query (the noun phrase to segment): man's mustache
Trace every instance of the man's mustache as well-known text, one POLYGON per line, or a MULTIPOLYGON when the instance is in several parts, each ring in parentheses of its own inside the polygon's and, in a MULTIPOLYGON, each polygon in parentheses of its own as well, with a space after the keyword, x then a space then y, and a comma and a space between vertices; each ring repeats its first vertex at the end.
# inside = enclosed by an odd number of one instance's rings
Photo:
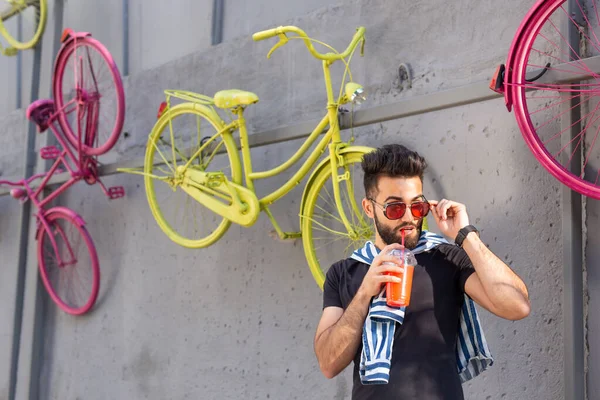
POLYGON ((415 229, 415 230, 418 229, 417 225, 409 224, 405 224, 396 228, 394 231, 397 232, 407 227, 411 227, 415 229))

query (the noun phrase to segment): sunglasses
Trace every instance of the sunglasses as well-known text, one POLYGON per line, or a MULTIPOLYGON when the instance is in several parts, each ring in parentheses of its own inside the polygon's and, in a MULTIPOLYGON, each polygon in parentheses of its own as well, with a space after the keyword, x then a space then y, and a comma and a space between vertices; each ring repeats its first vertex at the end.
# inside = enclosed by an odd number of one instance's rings
POLYGON ((411 214, 416 218, 423 218, 429 213, 430 209, 430 205, 424 197, 422 201, 413 202, 409 205, 405 203, 397 201, 381 204, 372 199, 367 199, 381 207, 386 218, 390 220, 396 220, 401 219, 404 215, 406 211, 407 207, 411 209, 411 214))

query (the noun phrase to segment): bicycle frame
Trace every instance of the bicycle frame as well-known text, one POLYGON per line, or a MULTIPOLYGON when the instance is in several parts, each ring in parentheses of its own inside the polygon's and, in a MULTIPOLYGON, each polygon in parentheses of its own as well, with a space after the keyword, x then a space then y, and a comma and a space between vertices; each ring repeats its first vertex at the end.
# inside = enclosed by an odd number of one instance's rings
POLYGON ((38 188, 33 195, 32 201, 37 202, 36 206, 42 209, 48 203, 54 199, 75 183, 89 175, 90 171, 85 170, 84 165, 90 158, 81 151, 81 134, 80 137, 80 144, 77 150, 77 155, 75 155, 68 142, 54 125, 54 121, 58 113, 52 116, 52 121, 49 126, 55 136, 59 142, 63 149, 61 153, 55 161, 38 188), (64 183, 41 201, 38 198, 39 194, 44 190, 48 182, 62 163, 69 173, 71 177, 68 181, 64 183))
MULTIPOLYGON (((93 172, 83 166, 91 159, 86 155, 82 152, 81 139, 81 131, 77 132, 80 138, 76 156, 70 144, 54 124, 58 115, 65 110, 60 110, 57 112, 53 112, 47 122, 48 126, 51 130, 63 149, 59 154, 53 152, 48 156, 56 158, 56 160, 51 167, 48 172, 38 174, 26 179, 16 182, 4 181, 0 181, 0 185, 5 185, 24 188, 27 194, 17 192, 13 197, 19 198, 23 201, 30 199, 38 211, 35 215, 39 223, 43 224, 48 232, 52 231, 44 216, 45 206, 65 191, 75 183, 82 179, 90 177, 96 178, 93 172), (72 177, 47 196, 42 199, 39 198, 40 194, 46 189, 48 183, 54 174, 58 171, 62 163, 72 177), (37 189, 33 189, 30 185, 32 181, 43 178, 37 189)), ((57 245, 54 237, 49 235, 50 240, 55 250, 55 254, 59 257, 59 265, 62 265, 60 254, 57 250, 57 245)), ((38 105, 37 107, 53 107, 53 101, 42 100, 43 104, 38 105)), ((72 255, 72 248, 68 250, 72 255)), ((44 154, 44 148, 41 153, 44 154)))
MULTIPOLYGON (((254 192, 254 181, 274 177, 294 165, 306 153, 329 124, 329 128, 315 148, 297 171, 282 185, 274 191, 259 199, 260 209, 266 213, 280 235, 289 236, 284 234, 270 212, 268 206, 288 194, 312 169, 328 145, 330 154, 329 161, 332 165, 332 173, 337 175, 338 163, 338 151, 348 144, 342 142, 339 126, 337 111, 339 106, 348 102, 346 98, 342 97, 336 102, 334 98, 330 72, 330 66, 334 62, 323 60, 323 67, 325 83, 327 91, 327 113, 305 141, 292 157, 278 166, 266 171, 254 172, 252 167, 247 128, 243 114, 244 108, 239 106, 232 111, 238 118, 227 125, 208 140, 190 157, 184 168, 188 167, 195 158, 199 157, 203 150, 220 135, 232 135, 234 130, 239 130, 240 134, 242 168, 246 187, 254 192)), ((339 184, 339 179, 333 179, 333 189, 339 214, 347 229, 351 231, 351 225, 341 206, 339 184)), ((239 152, 235 152, 233 162, 237 168, 240 162, 239 152)))
MULTIPOLYGON (((160 126, 156 124, 149 139, 158 140, 156 129, 164 130, 168 124, 170 135, 170 154, 173 164, 169 167, 176 177, 156 175, 148 171, 148 165, 168 164, 167 157, 157 148, 162 160, 157 163, 149 157, 149 143, 147 147, 144 171, 139 171, 135 168, 120 168, 119 171, 144 175, 147 183, 152 179, 164 181, 173 189, 179 187, 198 202, 232 222, 245 226, 253 225, 261 210, 267 214, 281 239, 301 237, 301 232, 287 233, 283 232, 269 210, 269 206, 290 192, 301 180, 312 172, 312 177, 326 167, 331 169, 334 196, 339 217, 352 237, 354 229, 342 207, 340 184, 351 175, 347 172, 339 174, 337 169, 344 166, 344 153, 351 150, 364 153, 373 149, 360 146, 350 146, 351 142, 342 142, 338 119, 338 106, 363 98, 363 87, 354 81, 348 67, 351 58, 360 41, 364 44, 364 27, 359 27, 345 51, 341 53, 324 43, 310 38, 299 27, 287 26, 256 33, 252 39, 261 40, 277 36, 281 41, 272 48, 267 57, 276 49, 289 41, 286 32, 297 33, 292 38, 301 39, 314 57, 322 61, 327 97, 327 112, 297 151, 287 160, 274 168, 264 171, 253 171, 247 127, 244 115, 245 107, 249 104, 219 107, 226 109, 234 115, 233 121, 226 124, 215 109, 214 99, 200 94, 184 91, 166 90, 167 100, 160 105, 157 116, 160 126), (190 107, 205 115, 217 130, 215 134, 198 139, 198 146, 185 149, 176 148, 171 116, 171 96, 184 100, 183 107, 190 107), (286 182, 272 192, 259 199, 255 191, 255 181, 276 176, 298 162, 308 152, 308 157, 286 182), (231 169, 236 172, 236 181, 230 181, 222 171, 206 172, 192 164, 197 160, 201 160, 202 165, 207 165, 216 155, 225 151, 223 145, 227 147, 231 169), (343 61, 346 66, 338 98, 334 97, 330 69, 331 65, 338 60, 343 61), (324 54, 317 52, 312 45, 312 40, 333 50, 324 54), (235 142, 233 135, 238 129, 240 134, 240 151, 230 148, 235 142), (319 157, 329 147, 329 155, 318 164, 319 157), (315 149, 309 149, 316 143, 315 149)), ((353 197, 353 186, 349 185, 349 194, 353 197)), ((354 212, 359 208, 353 199, 354 212)), ((153 198, 148 197, 152 207, 153 198)), ((307 188, 312 184, 309 178, 307 188)))
MULTIPOLYGON (((254 172, 252 168, 251 158, 246 125, 241 108, 237 113, 238 119, 228 125, 221 131, 215 135, 232 135, 231 130, 239 130, 240 134, 241 150, 241 160, 243 167, 245 183, 249 189, 254 190, 254 181, 273 177, 286 170, 296 163, 301 157, 307 153, 309 149, 330 123, 330 115, 325 116, 301 146, 290 159, 277 166, 272 169, 266 171, 254 172)), ((288 179, 285 183, 272 192, 261 198, 258 202, 263 206, 270 205, 291 191, 310 171, 315 164, 329 142, 333 144, 341 144, 339 128, 336 126, 328 129, 312 153, 292 177, 288 179)), ((240 162, 239 152, 237 155, 236 163, 240 162)))

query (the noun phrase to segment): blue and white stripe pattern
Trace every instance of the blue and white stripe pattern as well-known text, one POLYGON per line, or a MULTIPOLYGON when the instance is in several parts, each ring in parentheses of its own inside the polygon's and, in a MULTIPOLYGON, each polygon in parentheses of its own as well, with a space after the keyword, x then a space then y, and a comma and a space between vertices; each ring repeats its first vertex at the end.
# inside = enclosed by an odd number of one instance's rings
MULTIPOLYGON (((363 346, 359 369, 362 384, 387 384, 389 380, 389 374, 391 363, 391 358, 396 322, 402 324, 405 312, 405 307, 389 307, 386 302, 385 291, 385 286, 381 293, 373 299, 364 325, 362 338, 363 346)), ((462 383, 474 378, 493 364, 493 358, 487 344, 474 303, 466 294, 460 317, 460 328, 458 333, 456 349, 457 371, 462 383)), ((448 243, 443 237, 429 231, 422 231, 417 246, 411 250, 414 254, 430 251, 440 244, 448 243)), ((352 254, 351 258, 364 263, 370 265, 379 252, 376 246, 370 241, 362 248, 357 250, 352 254)))

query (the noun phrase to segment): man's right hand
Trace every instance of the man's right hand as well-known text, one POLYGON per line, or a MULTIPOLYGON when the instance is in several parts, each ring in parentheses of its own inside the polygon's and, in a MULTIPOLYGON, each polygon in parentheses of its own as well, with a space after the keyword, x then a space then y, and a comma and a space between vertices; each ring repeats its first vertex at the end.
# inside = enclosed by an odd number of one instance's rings
POLYGON ((365 276, 361 285, 357 293, 366 296, 370 298, 378 295, 381 291, 383 284, 389 282, 400 283, 401 279, 392 275, 387 275, 387 273, 391 273, 400 274, 404 272, 403 268, 399 266, 397 258, 386 254, 393 249, 399 249, 403 248, 400 244, 394 243, 383 248, 379 255, 375 257, 365 276))

